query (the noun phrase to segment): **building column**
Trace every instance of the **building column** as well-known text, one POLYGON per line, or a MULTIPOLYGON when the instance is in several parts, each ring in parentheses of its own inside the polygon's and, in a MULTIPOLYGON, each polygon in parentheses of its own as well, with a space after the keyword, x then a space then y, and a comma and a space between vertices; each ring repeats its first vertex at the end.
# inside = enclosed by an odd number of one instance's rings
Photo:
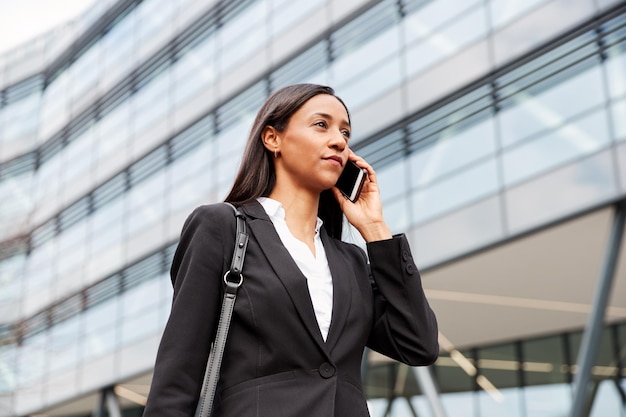
POLYGON ((596 287, 591 313, 584 331, 577 361, 577 370, 574 381, 573 402, 570 417, 582 417, 590 398, 590 382, 592 368, 597 358, 597 354, 601 338, 604 317, 610 294, 621 244, 626 214, 626 202, 622 201, 616 207, 608 244, 606 256, 601 274, 596 287))
POLYGON ((93 417, 104 417, 106 408, 110 417, 121 417, 122 415, 121 410, 118 399, 114 391, 113 387, 102 389, 100 401, 98 407, 94 412, 93 417))
POLYGON ((434 381, 431 371, 429 367, 414 367, 414 372, 421 390, 428 402, 434 417, 446 417, 445 411, 443 407, 439 393, 434 381))

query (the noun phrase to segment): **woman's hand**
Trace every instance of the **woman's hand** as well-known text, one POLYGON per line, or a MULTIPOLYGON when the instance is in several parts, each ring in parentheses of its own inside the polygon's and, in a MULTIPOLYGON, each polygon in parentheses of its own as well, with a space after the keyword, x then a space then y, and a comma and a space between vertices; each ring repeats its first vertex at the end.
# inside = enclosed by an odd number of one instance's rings
POLYGON ((367 178, 366 178, 359 198, 353 203, 341 193, 337 187, 333 187, 332 191, 348 221, 358 230, 366 242, 388 239, 392 238, 389 228, 384 220, 382 210, 382 206, 379 189, 375 172, 371 166, 363 158, 356 156, 350 149, 348 159, 353 161, 361 168, 366 170, 367 178))

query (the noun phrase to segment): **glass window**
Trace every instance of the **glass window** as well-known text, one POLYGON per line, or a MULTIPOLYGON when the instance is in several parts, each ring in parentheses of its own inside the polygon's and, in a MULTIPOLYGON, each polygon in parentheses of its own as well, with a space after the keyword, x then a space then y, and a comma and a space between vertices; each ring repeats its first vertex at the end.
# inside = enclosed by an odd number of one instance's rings
POLYGON ((273 36, 276 36, 284 31, 288 28, 293 26, 301 20, 307 15, 313 13, 315 8, 316 9, 324 3, 324 0, 272 0, 272 10, 270 13, 270 17, 272 21, 270 28, 273 36))
POLYGON ((563 125, 564 121, 586 110, 599 105, 605 101, 603 91, 602 74, 599 66, 593 66, 566 80, 552 86, 553 81, 549 80, 542 83, 543 88, 532 88, 536 91, 526 91, 516 94, 512 99, 514 105, 501 111, 499 117, 503 146, 508 146, 543 130, 563 125), (580 97, 586 97, 582 101, 580 97))
POLYGON ((180 57, 172 66, 172 81, 173 83, 172 96, 175 106, 179 106, 193 96, 205 89, 215 81, 217 75, 216 42, 216 37, 213 32, 191 48, 181 52, 180 57))
POLYGON ((429 37, 444 23, 464 13, 469 9, 479 3, 479 0, 467 0, 463 1, 455 0, 437 0, 433 1, 419 1, 423 6, 415 10, 406 16, 403 20, 403 29, 405 41, 407 45, 418 39, 423 39, 429 37))
POLYGON ((157 173, 153 174, 147 179, 135 186, 129 191, 128 196, 127 216, 126 216, 128 236, 131 236, 141 229, 162 219, 165 213, 165 171, 162 170, 157 173))
POLYGON ((26 262, 26 254, 19 254, 3 259, 0 263, 0 306, 4 303, 8 303, 14 300, 17 300, 20 294, 21 280, 23 279, 26 262))
POLYGON ((70 138, 70 142, 62 152, 64 162, 63 175, 66 186, 72 179, 90 169, 94 164, 93 139, 94 131, 91 124, 80 133, 78 137, 70 138))
POLYGON ((17 139, 23 136, 36 133, 39 125, 39 109, 41 98, 40 93, 35 93, 10 104, 2 109, 0 113, 0 123, 2 127, 0 138, 0 142, 8 142, 12 140, 17 139))
POLYGON ((619 172, 618 172, 621 189, 620 191, 625 192, 626 190, 626 143, 621 143, 620 145, 616 146, 615 150, 617 157, 617 164, 619 172))
POLYGON ((349 85, 339 86, 336 88, 338 95, 352 108, 356 108, 365 104, 386 91, 399 84, 401 79, 401 73, 400 60, 399 56, 392 56, 381 62, 365 74, 355 79, 349 85))
POLYGON ((37 285, 50 280, 54 274, 56 264, 55 260, 57 243, 55 238, 53 238, 33 249, 27 261, 25 275, 27 281, 37 285))
POLYGON ((97 42, 88 47, 88 48, 71 67, 71 78, 72 100, 79 99, 86 90, 94 88, 100 77, 100 71, 102 67, 101 62, 101 42, 97 42))
POLYGON ((467 169, 453 176, 434 183, 427 187, 417 189, 412 196, 412 210, 414 215, 413 222, 422 222, 442 213, 477 200, 497 191, 498 187, 498 177, 495 159, 491 159, 478 165, 467 169))
POLYGON ((456 20, 446 25, 426 38, 417 42, 413 45, 409 47, 406 53, 407 69, 407 75, 412 75, 422 71, 437 62, 457 52, 469 44, 477 40, 486 36, 488 28, 485 15, 485 10, 481 7, 465 12, 456 20))
POLYGON ((488 416, 506 415, 514 417, 521 416, 520 399, 520 390, 516 388, 520 385, 518 369, 521 365, 515 352, 515 348, 513 344, 507 344, 505 345, 479 349, 478 369, 480 381, 484 380, 495 387, 494 391, 482 389, 479 393, 479 398, 481 414, 488 416))
POLYGON ((176 187, 187 178, 199 175, 204 171, 210 171, 210 165, 213 158, 214 146, 215 142, 211 137, 207 137, 200 146, 196 147, 185 155, 177 159, 169 166, 170 174, 170 185, 176 187))
POLYGON ((96 144, 96 160, 102 159, 115 151, 125 153, 130 136, 130 101, 124 101, 118 105, 109 113, 104 116, 96 125, 96 135, 97 139, 96 144))
POLYGON ((376 68, 394 58, 393 56, 398 54, 399 48, 399 40, 400 38, 398 26, 394 26, 378 34, 372 39, 363 44, 336 58, 332 65, 334 84, 339 85, 358 78, 369 73, 371 68, 376 68))
POLYGON ((90 219, 92 223, 91 240, 91 253, 94 254, 107 247, 121 242, 124 223, 123 221, 125 202, 125 197, 119 197, 100 208, 92 214, 90 219))
POLYGON ((489 2, 493 27, 498 28, 510 22, 521 15, 534 8, 540 4, 546 2, 546 0, 492 0, 489 2))
POLYGON ((87 229, 88 223, 86 218, 81 220, 68 229, 63 231, 59 236, 58 240, 59 244, 58 257, 58 270, 60 274, 83 263, 85 259, 86 253, 88 248, 85 244, 87 233, 87 229))
POLYGON ((35 384, 39 379, 43 378, 47 356, 46 354, 47 348, 47 332, 40 332, 30 337, 26 337, 18 351, 18 359, 17 363, 18 369, 18 385, 23 387, 28 385, 35 384))
POLYGON ((56 153, 52 158, 46 161, 41 165, 36 173, 35 181, 36 185, 36 190, 35 201, 46 201, 46 197, 50 198, 51 196, 55 197, 59 195, 60 191, 63 164, 61 153, 56 153))
POLYGON ((504 177, 506 184, 510 185, 582 156, 598 151, 610 143, 606 113, 603 109, 580 119, 572 121, 559 129, 504 152, 503 157, 503 165, 504 177))
POLYGON ((623 43, 610 48, 606 51, 608 58, 605 63, 608 80, 610 95, 615 98, 622 97, 626 92, 626 44, 623 43))
POLYGON ((0 371, 0 395, 2 395, 16 390, 17 372, 16 366, 17 362, 17 349, 15 343, 3 343, 0 347, 0 367, 3 371, 0 371))
MULTIPOLYGON (((215 188, 214 171, 208 168, 190 176, 171 187, 167 196, 168 207, 171 212, 175 212, 184 209, 192 209, 197 205, 210 201, 211 191, 215 188)), ((219 197, 225 197, 225 193, 219 197)), ((228 186, 232 185, 229 182, 228 186)))
POLYGON ((382 168, 376 169, 376 175, 379 185, 382 200, 385 202, 398 196, 405 195, 408 187, 407 180, 408 171, 407 173, 406 159, 402 159, 382 168))
POLYGON ((408 163, 411 173, 411 182, 414 187, 423 186, 481 159, 495 154, 495 140, 493 120, 490 118, 469 126, 465 123, 453 125, 444 129, 435 135, 423 140, 424 144, 418 143, 415 151, 409 158, 408 163))
POLYGON ((68 71, 64 70, 44 89, 41 107, 41 129, 39 133, 40 138, 46 138, 55 132, 68 120, 69 114, 69 101, 70 83, 68 71))
POLYGON ((78 352, 80 336, 80 317, 76 315, 60 323, 55 324, 50 330, 50 337, 48 345, 50 357, 54 359, 49 362, 49 371, 53 373, 72 367, 76 366, 78 362, 78 352))
POLYGON ((14 231, 17 232, 17 228, 24 223, 34 207, 35 202, 33 194, 34 186, 34 177, 32 172, 28 172, 21 175, 3 179, 0 183, 0 230, 3 230, 3 235, 7 235, 14 231))
POLYGON ((621 141, 626 140, 626 98, 621 100, 614 102, 611 107, 611 114, 614 133, 616 140, 621 141))
POLYGON ((507 214, 506 218, 509 222, 509 231, 519 231, 567 214, 607 199, 614 195, 616 191, 613 162, 610 153, 606 151, 569 165, 556 171, 507 190, 505 195, 507 214))
POLYGON ((170 107, 170 73, 169 69, 164 69, 138 91, 131 99, 134 111, 133 126, 135 132, 140 132, 156 119, 165 115, 170 107))
POLYGON ((96 357, 112 351, 117 345, 117 331, 118 298, 114 297, 94 306, 90 306, 83 314, 85 334, 82 340, 82 354, 83 358, 88 359, 96 357))
POLYGON ((570 412, 572 405, 572 386, 567 383, 533 386, 527 386, 524 391, 525 402, 525 406, 528 416, 537 417, 550 417, 558 415, 566 415, 570 412))
POLYGON ((268 38, 267 24, 269 7, 266 1, 261 0, 257 1, 233 18, 227 21, 218 33, 220 49, 219 55, 220 59, 220 71, 224 73, 240 60, 256 51, 261 51, 261 46, 265 44, 268 38))
POLYGON ((121 344, 126 345, 158 332, 161 328, 161 324, 159 320, 159 311, 156 309, 143 310, 142 312, 127 318, 122 322, 121 329, 121 344))
POLYGON ((103 49, 103 80, 108 84, 130 69, 133 64, 133 58, 135 46, 134 25, 135 27, 134 10, 133 10, 114 23, 111 29, 102 37, 103 49))
POLYGON ((462 206, 458 209, 437 218, 415 228, 411 233, 414 237, 414 252, 419 254, 420 266, 424 267, 428 264, 434 264, 485 246, 504 237, 501 200, 498 194, 481 200, 476 203, 462 206), (454 236, 454 239, 442 239, 441 236, 454 236))
POLYGON ((620 414, 624 415, 624 407, 623 392, 619 392, 614 380, 603 380, 599 381, 593 381, 598 385, 593 402, 591 412, 588 416, 592 417, 619 416, 620 414))
POLYGON ((136 26, 135 30, 137 35, 137 42, 142 43, 147 39, 154 36, 157 31, 167 26, 173 19, 176 8, 176 2, 169 0, 143 0, 135 9, 136 26))

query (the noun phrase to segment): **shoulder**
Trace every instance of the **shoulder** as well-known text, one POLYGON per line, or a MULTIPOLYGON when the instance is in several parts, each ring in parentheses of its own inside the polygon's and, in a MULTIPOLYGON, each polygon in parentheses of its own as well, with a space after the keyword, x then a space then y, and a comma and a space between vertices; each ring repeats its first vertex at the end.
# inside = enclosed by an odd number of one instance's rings
POLYGON ((229 205, 222 203, 216 203, 198 206, 189 214, 184 223, 181 232, 181 241, 188 239, 196 239, 199 237, 207 237, 211 236, 222 235, 224 230, 235 229, 235 218, 233 209, 229 205))
POLYGON ((231 206, 224 203, 213 203, 215 204, 210 204, 198 206, 190 213, 185 222, 184 228, 190 225, 202 225, 209 224, 222 225, 230 218, 234 219, 234 212, 231 206))

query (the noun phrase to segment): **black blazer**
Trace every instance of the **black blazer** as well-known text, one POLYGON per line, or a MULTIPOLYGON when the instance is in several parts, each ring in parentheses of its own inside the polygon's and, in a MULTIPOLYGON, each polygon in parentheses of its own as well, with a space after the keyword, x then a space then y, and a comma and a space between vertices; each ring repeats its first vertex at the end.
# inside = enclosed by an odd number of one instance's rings
MULTIPOLYGON (((328 337, 324 343, 317 323, 305 278, 280 240, 271 221, 260 204, 255 202, 243 207, 250 236, 243 272, 244 282, 239 291, 223 360, 213 416, 226 417, 360 417, 369 416, 361 382, 361 360, 365 346, 397 360, 412 365, 428 365, 436 360, 438 352, 436 319, 425 298, 420 277, 404 235, 366 245, 371 265, 371 276, 365 253, 359 247, 329 237, 322 227, 321 235, 333 279, 333 312, 328 337)), ((211 341, 215 334, 223 291, 223 275, 230 265, 235 235, 235 220, 232 209, 223 203, 198 207, 186 220, 171 269, 174 292, 172 309, 159 347, 152 384, 144 416, 193 416, 198 398, 211 341)))

